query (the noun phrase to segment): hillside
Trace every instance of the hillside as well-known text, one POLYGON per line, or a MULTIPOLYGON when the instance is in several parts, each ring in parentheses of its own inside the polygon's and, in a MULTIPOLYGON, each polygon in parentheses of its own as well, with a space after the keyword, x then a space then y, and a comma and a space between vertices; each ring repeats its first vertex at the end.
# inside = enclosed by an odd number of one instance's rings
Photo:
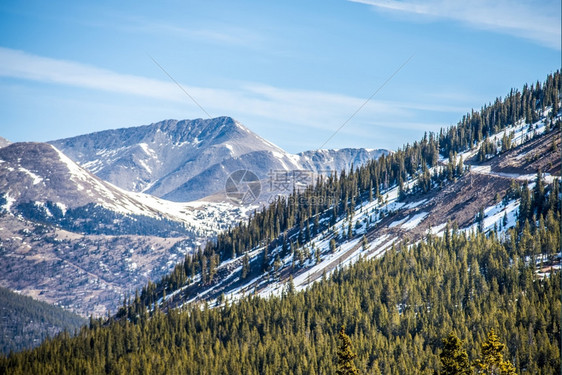
MULTIPOLYGON (((298 291, 321 279, 339 266, 355 262, 359 259, 381 256, 386 250, 401 243, 415 243, 430 233, 442 236, 448 223, 468 232, 476 230, 480 213, 484 212, 483 230, 504 232, 515 226, 515 217, 519 208, 519 200, 509 195, 510 189, 523 183, 534 184, 539 169, 546 172, 544 178, 547 184, 554 181, 553 175, 560 176, 560 129, 543 134, 544 121, 531 126, 536 135, 517 147, 515 141, 511 149, 481 163, 477 163, 469 152, 459 155, 467 158, 459 173, 426 192, 419 191, 420 177, 410 180, 407 184, 414 194, 403 193, 403 199, 397 186, 382 192, 379 198, 356 203, 350 212, 336 218, 327 216, 304 226, 304 230, 287 232, 285 238, 273 245, 259 246, 217 267, 215 279, 201 285, 201 280, 196 278, 176 293, 168 289, 167 303, 172 306, 181 305, 188 301, 206 300, 213 301, 218 297, 235 300, 246 294, 279 295, 291 277, 298 291), (248 276, 242 279, 241 272, 247 256, 248 276), (263 258, 267 250, 267 261, 263 258)), ((507 130, 513 132, 525 127, 528 131, 529 127, 520 125, 507 130)), ((445 169, 449 162, 442 160, 443 167, 436 166, 435 170, 445 169)))
POLYGON ((223 295, 229 299, 237 300, 248 294, 258 293, 264 296, 281 293, 286 283, 293 277, 297 289, 305 288, 340 265, 354 262, 363 257, 377 257, 398 243, 419 241, 428 233, 441 234, 448 223, 466 231, 500 229, 504 232, 515 225, 514 218, 520 206, 519 197, 512 192, 526 181, 531 187, 540 172, 541 180, 548 184, 557 181, 552 175, 544 175, 545 170, 560 176, 559 152, 561 115, 559 103, 560 74, 549 75, 543 85, 525 86, 521 93, 513 89, 506 97, 467 115, 456 125, 437 134, 426 134, 422 140, 374 160, 351 172, 328 176, 314 186, 286 198, 280 197, 269 206, 255 213, 249 221, 219 235, 215 243, 210 243, 175 268, 174 272, 157 283, 146 286, 141 293, 141 303, 149 306, 164 299, 169 307, 204 300, 214 303, 223 295))
POLYGON ((245 217, 252 207, 237 207, 229 203, 210 203, 206 202, 174 203, 144 194, 127 192, 100 179, 80 167, 51 145, 42 143, 14 143, 0 149, 0 272, 0 285, 47 302, 56 304, 86 316, 93 314, 99 316, 117 308, 123 295, 152 280, 157 280, 170 271, 181 258, 233 223, 245 217))
POLYGON ((152 236, 118 235, 86 235, 74 233, 4 213, 0 215, 0 285, 45 302, 59 306, 87 317, 91 315, 102 316, 116 309, 122 301, 122 296, 151 280, 156 280, 168 273, 190 248, 188 243, 182 246, 182 238, 164 238, 152 236))
MULTIPOLYGON (((526 181, 531 187, 541 167, 559 176, 560 112, 558 102, 560 80, 559 73, 548 77, 544 85, 531 89, 524 87, 523 94, 513 91, 504 99, 464 117, 460 123, 437 136, 432 134, 392 154, 373 161, 351 173, 327 178, 314 187, 285 199, 278 199, 268 208, 256 213, 249 222, 220 235, 216 243, 208 245, 176 267, 173 273, 156 284, 144 287, 140 302, 147 305, 165 299, 168 306, 180 306, 190 302, 205 300, 215 302, 218 297, 236 300, 248 294, 258 293, 265 296, 281 293, 285 285, 292 277, 297 289, 304 288, 343 264, 352 263, 363 257, 377 257, 399 242, 420 241, 427 233, 442 234, 448 222, 465 231, 484 230, 506 230, 514 226, 520 201, 513 189, 526 181), (534 101, 536 110, 529 111, 530 103, 534 101)), ((541 180, 551 183, 557 180, 551 176, 541 174, 541 180)))
POLYGON ((105 180, 126 190, 146 193, 173 201, 192 201, 223 191, 228 176, 238 170, 251 170, 260 180, 267 181, 272 171, 308 170, 316 173, 328 171, 339 171, 360 165, 388 152, 384 150, 351 149, 311 151, 295 155, 288 153, 254 133, 230 117, 219 117, 214 119, 178 120, 167 120, 144 126, 110 130, 50 142, 83 167, 105 180))
POLYGON ((86 323, 85 319, 69 312, 59 307, 56 307, 13 292, 7 289, 0 287, 0 353, 6 354, 31 348, 37 346, 47 338, 54 337, 63 330, 73 332, 86 323))

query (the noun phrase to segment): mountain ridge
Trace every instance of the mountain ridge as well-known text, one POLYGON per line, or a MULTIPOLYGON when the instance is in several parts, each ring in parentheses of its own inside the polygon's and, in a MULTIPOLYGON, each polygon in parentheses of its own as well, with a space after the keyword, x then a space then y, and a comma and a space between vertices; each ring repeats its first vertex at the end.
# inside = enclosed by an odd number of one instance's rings
POLYGON ((49 142, 58 148, 72 159, 101 178, 129 191, 140 191, 173 201, 188 201, 200 199, 224 190, 224 183, 230 173, 242 169, 250 170, 260 179, 265 180, 272 171, 310 170, 316 173, 328 170, 339 172, 385 154, 387 150, 352 149, 307 151, 297 154, 291 154, 249 130, 231 117, 224 116, 211 119, 179 120, 165 120, 148 125, 97 132, 49 142))

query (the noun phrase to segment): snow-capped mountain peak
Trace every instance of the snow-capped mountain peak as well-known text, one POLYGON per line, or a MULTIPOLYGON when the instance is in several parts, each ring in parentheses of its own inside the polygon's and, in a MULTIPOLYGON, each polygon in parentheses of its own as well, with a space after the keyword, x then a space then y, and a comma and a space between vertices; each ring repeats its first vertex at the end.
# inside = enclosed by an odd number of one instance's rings
POLYGON ((288 153, 279 147, 259 136, 231 117, 218 117, 211 119, 179 120, 166 120, 149 125, 98 132, 50 142, 73 160, 101 178, 129 191, 143 192, 174 201, 189 201, 201 198, 224 190, 224 184, 230 173, 242 169, 250 170, 263 180, 273 171, 310 170, 314 172, 330 170, 337 171, 359 165, 386 152, 382 150, 351 149, 310 151, 296 155, 288 153))

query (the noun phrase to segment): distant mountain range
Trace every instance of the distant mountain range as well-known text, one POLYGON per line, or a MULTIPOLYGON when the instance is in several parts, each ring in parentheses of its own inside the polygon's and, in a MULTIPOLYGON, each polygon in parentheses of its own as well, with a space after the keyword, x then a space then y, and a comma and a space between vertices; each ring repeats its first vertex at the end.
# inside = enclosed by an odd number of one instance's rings
POLYGON ((367 161, 387 153, 387 150, 350 149, 309 151, 298 154, 290 154, 257 135, 229 116, 210 119, 182 120, 166 120, 151 125, 103 131, 50 142, 70 158, 99 177, 123 189, 136 192, 144 192, 164 199, 181 202, 196 200, 223 191, 229 174, 240 169, 252 171, 259 179, 266 180, 272 172, 281 171, 307 170, 315 172, 338 171, 363 164, 367 161))

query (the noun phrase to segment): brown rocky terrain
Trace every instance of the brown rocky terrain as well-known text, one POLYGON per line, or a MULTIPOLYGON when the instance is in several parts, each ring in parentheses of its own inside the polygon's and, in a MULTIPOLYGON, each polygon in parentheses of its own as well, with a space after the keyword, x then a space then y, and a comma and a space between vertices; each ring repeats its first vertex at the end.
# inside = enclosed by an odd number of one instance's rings
POLYGON ((3 214, 0 218, 0 275, 0 285, 37 299, 57 305, 85 316, 93 315, 98 316, 106 314, 109 309, 114 311, 121 302, 123 294, 130 294, 150 281, 157 279, 167 273, 176 262, 183 258, 183 252, 173 246, 182 239, 129 235, 119 236, 97 235, 82 235, 31 222, 8 214, 3 214))

